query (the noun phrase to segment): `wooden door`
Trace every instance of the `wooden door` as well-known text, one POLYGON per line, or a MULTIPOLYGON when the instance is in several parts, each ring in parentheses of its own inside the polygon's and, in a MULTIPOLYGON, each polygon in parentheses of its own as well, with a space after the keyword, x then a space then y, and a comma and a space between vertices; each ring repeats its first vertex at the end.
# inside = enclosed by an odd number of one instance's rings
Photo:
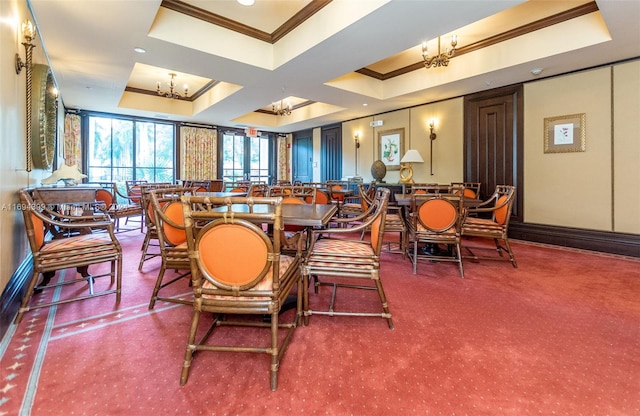
POLYGON ((293 181, 308 182, 313 182, 313 150, 312 131, 307 132, 297 133, 293 135, 292 164, 292 177, 293 181))
POLYGON ((321 132, 321 181, 332 180, 340 180, 342 177, 342 146, 341 127, 323 128, 321 132))
POLYGON ((491 196, 497 185, 515 185, 517 189, 516 200, 513 207, 513 216, 515 221, 522 221, 523 169, 523 92, 521 84, 478 93, 465 97, 464 109, 465 113, 464 168, 464 180, 472 182, 482 182, 481 199, 486 199, 491 196))

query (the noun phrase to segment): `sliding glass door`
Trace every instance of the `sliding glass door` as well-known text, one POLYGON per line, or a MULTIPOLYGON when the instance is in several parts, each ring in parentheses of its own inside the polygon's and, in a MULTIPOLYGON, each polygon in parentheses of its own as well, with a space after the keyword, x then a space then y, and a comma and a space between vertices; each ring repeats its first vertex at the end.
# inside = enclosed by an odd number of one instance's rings
POLYGON ((274 173, 274 156, 275 152, 274 139, 268 134, 263 133, 260 137, 251 137, 245 136, 243 131, 237 130, 228 130, 221 133, 222 155, 222 176, 225 181, 258 181, 270 183, 274 173))

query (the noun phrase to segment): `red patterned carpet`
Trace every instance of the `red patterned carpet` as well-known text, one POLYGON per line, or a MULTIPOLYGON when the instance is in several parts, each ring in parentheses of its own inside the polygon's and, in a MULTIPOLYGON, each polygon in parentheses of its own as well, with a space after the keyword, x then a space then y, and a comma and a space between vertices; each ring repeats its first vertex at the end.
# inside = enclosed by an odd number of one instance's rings
MULTIPOLYGON (((178 386, 191 312, 189 306, 161 303, 151 312, 146 309, 158 268, 159 258, 146 262, 143 274, 137 271, 142 234, 131 232, 119 234, 126 256, 122 303, 116 307, 114 295, 27 313, 21 325, 12 327, 0 345, 0 415, 259 415, 292 414, 321 415, 640 415, 640 264, 639 260, 513 242, 519 269, 502 262, 465 263, 465 279, 460 278, 455 263, 420 263, 417 276, 412 274, 410 262, 395 254, 384 254, 382 277, 396 328, 391 331, 383 318, 311 316, 310 326, 298 328, 281 364, 278 391, 271 392, 268 379, 269 358, 263 354, 201 353, 195 357, 187 386, 178 386)), ((379 304, 375 292, 356 293, 345 291, 338 293, 338 302, 379 304)), ((312 296, 312 303, 328 302, 329 287, 312 296)), ((190 295, 186 281, 175 288, 177 294, 190 295)), ((59 294, 44 292, 35 302, 59 294)), ((229 331, 221 336, 238 339, 242 336, 229 331)), ((265 337, 260 331, 251 335, 265 337)))

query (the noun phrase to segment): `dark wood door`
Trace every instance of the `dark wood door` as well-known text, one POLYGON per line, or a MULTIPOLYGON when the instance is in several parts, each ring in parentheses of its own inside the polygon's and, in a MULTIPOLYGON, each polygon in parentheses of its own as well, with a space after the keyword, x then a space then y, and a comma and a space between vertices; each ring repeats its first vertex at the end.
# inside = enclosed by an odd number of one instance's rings
POLYGON ((312 182, 313 178, 313 152, 312 133, 310 132, 298 133, 294 134, 293 138, 292 161, 293 159, 292 168, 293 168, 292 177, 293 181, 308 182, 312 182))
POLYGON ((521 85, 517 85, 474 94, 465 97, 464 112, 465 110, 464 175, 465 181, 482 182, 481 199, 487 199, 495 189, 496 185, 515 185, 517 189, 516 200, 513 207, 513 220, 522 221, 523 165, 523 90, 521 85))
POLYGON ((336 126, 338 127, 323 128, 321 132, 321 181, 332 180, 340 180, 342 177, 342 147, 341 126, 336 126))

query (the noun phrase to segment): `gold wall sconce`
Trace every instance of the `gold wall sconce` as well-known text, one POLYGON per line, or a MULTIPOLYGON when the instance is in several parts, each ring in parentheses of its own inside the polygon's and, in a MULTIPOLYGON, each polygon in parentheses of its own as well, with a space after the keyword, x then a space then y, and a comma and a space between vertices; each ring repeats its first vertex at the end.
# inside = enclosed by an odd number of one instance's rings
POLYGON ((35 37, 36 33, 35 27, 31 21, 26 20, 22 23, 21 30, 25 40, 22 44, 25 49, 25 62, 23 62, 17 52, 15 56, 15 66, 16 74, 20 74, 24 67, 26 70, 26 155, 26 171, 28 172, 32 171, 31 150, 32 102, 32 51, 35 46, 32 42, 35 37))
POLYGON ((358 156, 360 145, 360 132, 356 131, 354 136, 355 150, 355 175, 357 178, 358 174, 358 156))
POLYGON ((436 122, 435 119, 430 119, 428 123, 428 124, 430 131, 429 140, 430 138, 430 173, 432 177, 434 175, 433 170, 433 142, 436 138, 437 137, 435 131, 434 132, 436 122))
POLYGON ((26 63, 22 61, 18 53, 15 54, 15 66, 16 74, 20 74, 20 73, 23 68, 27 68, 27 72, 31 66, 32 56, 32 49, 36 46, 32 42, 35 37, 35 28, 33 24, 29 20, 25 20, 22 24, 21 31, 26 41, 21 43, 25 48, 25 57, 26 63))

